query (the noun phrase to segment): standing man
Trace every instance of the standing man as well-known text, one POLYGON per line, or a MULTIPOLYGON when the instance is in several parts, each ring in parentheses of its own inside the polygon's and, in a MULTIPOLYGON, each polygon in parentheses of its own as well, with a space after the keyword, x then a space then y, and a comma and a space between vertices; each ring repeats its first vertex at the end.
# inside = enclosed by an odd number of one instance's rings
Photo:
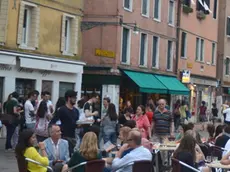
POLYGON ((36 120, 35 119, 35 111, 34 107, 32 103, 33 102, 35 101, 35 97, 33 92, 31 92, 28 94, 28 98, 26 102, 25 103, 24 108, 26 128, 30 129, 34 129, 35 127, 36 120))
POLYGON ((45 91, 41 93, 41 99, 38 104, 37 108, 37 110, 39 106, 42 101, 45 100, 47 102, 48 114, 51 114, 49 115, 53 114, 54 110, 53 104, 51 100, 50 101, 51 95, 48 91, 45 91))
POLYGON ((158 102, 158 107, 154 114, 153 121, 153 129, 154 137, 153 139, 162 143, 163 139, 169 136, 174 136, 174 126, 173 117, 172 113, 168 110, 167 110, 165 106, 166 106, 166 102, 164 99, 160 99, 158 102))
MULTIPOLYGON (((77 92, 76 92, 72 90, 68 90, 65 94, 66 105, 61 107, 60 108, 57 112, 57 120, 59 120, 60 118, 61 123, 62 137, 67 140, 69 144, 69 148, 70 156, 72 155, 75 145, 76 145, 75 130, 77 126, 76 123, 79 119, 79 112, 74 106, 76 103, 77 96, 77 92)), ((53 122, 56 123, 56 121, 53 122)))
MULTIPOLYGON (((102 110, 100 122, 103 121, 103 120, 107 113, 109 104, 110 104, 110 98, 106 97, 104 98, 103 99, 103 109, 102 110)), ((102 139, 104 134, 103 131, 102 122, 100 125, 99 141, 99 146, 100 144, 100 143, 102 139)))

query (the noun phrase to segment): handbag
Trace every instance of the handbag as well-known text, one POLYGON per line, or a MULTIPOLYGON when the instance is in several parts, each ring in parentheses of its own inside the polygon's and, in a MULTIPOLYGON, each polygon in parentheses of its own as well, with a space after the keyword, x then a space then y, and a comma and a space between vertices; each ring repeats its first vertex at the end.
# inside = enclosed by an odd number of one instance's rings
POLYGON ((1 113, 0 115, 0 119, 2 122, 2 124, 6 125, 14 123, 18 118, 16 115, 9 114, 5 114, 1 113))

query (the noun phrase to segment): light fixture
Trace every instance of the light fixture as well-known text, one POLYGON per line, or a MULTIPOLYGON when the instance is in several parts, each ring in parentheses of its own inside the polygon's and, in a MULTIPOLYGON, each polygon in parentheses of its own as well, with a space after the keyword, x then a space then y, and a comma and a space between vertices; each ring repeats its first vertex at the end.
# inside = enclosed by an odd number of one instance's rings
POLYGON ((139 34, 138 27, 137 29, 136 22, 133 30, 133 33, 137 35, 139 34))

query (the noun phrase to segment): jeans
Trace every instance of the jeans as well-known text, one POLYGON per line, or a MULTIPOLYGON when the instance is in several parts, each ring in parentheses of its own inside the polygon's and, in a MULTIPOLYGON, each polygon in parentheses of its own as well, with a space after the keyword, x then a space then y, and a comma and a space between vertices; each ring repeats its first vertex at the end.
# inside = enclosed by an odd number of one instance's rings
POLYGON ((99 147, 100 149, 100 144, 102 139, 104 138, 103 128, 104 127, 100 126, 100 130, 98 142, 99 147))
POLYGON ((19 134, 19 127, 18 125, 15 129, 15 131, 12 137, 12 146, 14 150, 18 142, 19 134))
POLYGON ((175 130, 177 130, 180 124, 180 116, 175 116, 174 120, 175 130))
POLYGON ((116 145, 117 139, 116 131, 112 132, 105 132, 104 130, 103 135, 104 144, 105 142, 106 144, 109 140, 112 144, 116 145))
POLYGON ((12 124, 8 124, 6 125, 7 133, 6 138, 5 149, 12 149, 12 147, 11 140, 16 128, 16 126, 12 124))

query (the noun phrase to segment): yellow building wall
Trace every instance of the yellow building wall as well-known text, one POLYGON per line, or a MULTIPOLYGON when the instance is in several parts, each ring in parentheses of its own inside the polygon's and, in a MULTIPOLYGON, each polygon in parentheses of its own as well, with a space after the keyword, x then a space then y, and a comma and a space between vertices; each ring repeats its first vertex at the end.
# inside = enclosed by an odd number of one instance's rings
MULTIPOLYGON (((9 7, 7 31, 6 42, 4 48, 12 49, 16 49, 19 51, 48 55, 59 56, 63 56, 60 50, 61 41, 62 23, 62 17, 64 13, 72 15, 78 15, 79 22, 79 28, 82 16, 83 0, 29 0, 24 1, 29 2, 36 4, 40 7, 40 19, 39 42, 39 48, 35 50, 27 50, 18 48, 17 41, 18 25, 20 5, 20 1, 17 0, 15 5, 13 0, 9 2, 9 7)), ((82 51, 82 39, 80 27, 79 29, 79 39, 78 43, 79 45, 77 57, 65 56, 63 57, 79 59, 81 55, 82 51)))

